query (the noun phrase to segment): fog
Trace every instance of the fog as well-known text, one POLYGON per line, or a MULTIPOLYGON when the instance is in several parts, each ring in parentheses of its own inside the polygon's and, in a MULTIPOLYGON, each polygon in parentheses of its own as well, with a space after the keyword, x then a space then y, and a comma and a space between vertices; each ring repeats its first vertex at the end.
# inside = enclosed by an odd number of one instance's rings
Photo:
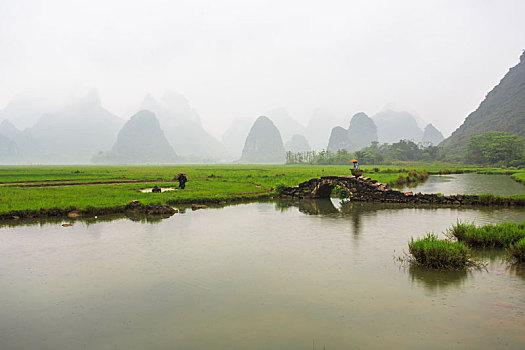
POLYGON ((165 90, 176 91, 184 95, 198 113, 205 128, 219 138, 235 118, 254 118, 269 110, 285 108, 292 117, 305 125, 316 107, 329 110, 347 125, 351 115, 361 111, 373 116, 388 106, 408 111, 433 124, 447 136, 473 111, 510 68, 518 63, 525 41, 525 1, 245 1, 221 0, 155 1, 4 0, 0 5, 0 109, 17 95, 27 93, 58 104, 93 87, 98 89, 102 103, 109 111, 125 119, 136 113, 145 95, 162 96, 165 90))

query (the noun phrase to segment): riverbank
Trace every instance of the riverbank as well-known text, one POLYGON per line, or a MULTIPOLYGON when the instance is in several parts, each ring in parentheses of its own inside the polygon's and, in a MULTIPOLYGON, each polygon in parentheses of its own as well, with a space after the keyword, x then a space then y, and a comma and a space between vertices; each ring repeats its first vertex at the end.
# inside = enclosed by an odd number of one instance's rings
MULTIPOLYGON (((138 199, 143 205, 153 204, 162 205, 225 203, 269 198, 277 195, 274 189, 280 186, 293 186, 310 179, 324 176, 349 175, 350 166, 310 166, 262 165, 202 165, 186 166, 0 166, 0 219, 5 220, 16 218, 66 216, 73 211, 82 216, 88 216, 123 213, 126 204, 138 199), (189 180, 184 190, 179 189, 173 178, 177 173, 185 173, 189 180), (176 188, 174 190, 161 193, 144 193, 140 191, 155 186, 176 188)), ((426 180, 424 174, 440 172, 437 165, 411 167, 404 165, 383 167, 363 167, 364 175, 393 187, 426 180)), ((500 173, 500 169, 457 168, 453 171, 492 171, 500 173)), ((498 200, 490 199, 493 204, 498 205, 498 200)), ((450 171, 448 165, 440 171, 450 171)))

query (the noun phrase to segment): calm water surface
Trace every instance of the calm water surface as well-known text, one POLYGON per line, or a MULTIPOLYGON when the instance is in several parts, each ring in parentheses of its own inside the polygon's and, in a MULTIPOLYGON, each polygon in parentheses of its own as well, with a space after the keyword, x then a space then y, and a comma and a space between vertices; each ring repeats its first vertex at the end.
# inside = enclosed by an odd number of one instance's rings
POLYGON ((509 176, 503 175, 464 174, 451 174, 449 175, 431 175, 428 180, 424 183, 415 187, 402 189, 405 191, 409 191, 425 193, 441 193, 445 195, 466 194, 475 194, 492 193, 496 195, 505 195, 521 194, 525 193, 525 185, 512 180, 509 176))
POLYGON ((0 228, 0 349, 313 349, 350 349, 525 349, 525 271, 508 267, 500 250, 480 253, 488 264, 487 271, 440 273, 401 266, 394 258, 407 250, 407 242, 428 232, 441 233, 459 219, 483 224, 525 220, 525 208, 498 209, 448 208, 433 209, 362 203, 341 204, 338 200, 302 201, 295 205, 286 202, 245 204, 217 209, 189 211, 155 223, 134 222, 125 218, 110 222, 75 222, 72 227, 62 227, 59 223, 0 228))

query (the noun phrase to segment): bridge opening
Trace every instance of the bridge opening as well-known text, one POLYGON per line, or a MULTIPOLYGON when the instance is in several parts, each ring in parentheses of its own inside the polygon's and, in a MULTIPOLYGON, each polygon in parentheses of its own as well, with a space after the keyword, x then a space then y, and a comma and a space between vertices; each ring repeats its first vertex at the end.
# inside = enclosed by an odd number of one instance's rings
POLYGON ((333 197, 342 199, 349 198, 351 193, 347 188, 336 183, 323 183, 316 189, 314 197, 317 198, 328 198, 333 197))

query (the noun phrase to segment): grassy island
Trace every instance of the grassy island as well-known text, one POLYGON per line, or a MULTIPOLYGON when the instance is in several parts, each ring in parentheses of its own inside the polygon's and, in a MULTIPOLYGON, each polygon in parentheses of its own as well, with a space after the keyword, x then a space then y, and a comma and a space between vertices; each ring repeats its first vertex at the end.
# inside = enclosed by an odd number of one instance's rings
POLYGON ((460 242, 462 242, 471 247, 500 247, 507 248, 525 238, 525 222, 519 224, 507 222, 497 225, 493 225, 477 226, 473 224, 459 222, 447 231, 447 235, 452 238, 456 239, 460 242))
POLYGON ((471 251, 467 246, 460 242, 454 242, 444 239, 439 239, 435 234, 428 234, 424 238, 412 239, 409 243, 410 263, 428 268, 441 270, 458 269, 462 269, 471 266, 478 265, 472 257, 471 251))

